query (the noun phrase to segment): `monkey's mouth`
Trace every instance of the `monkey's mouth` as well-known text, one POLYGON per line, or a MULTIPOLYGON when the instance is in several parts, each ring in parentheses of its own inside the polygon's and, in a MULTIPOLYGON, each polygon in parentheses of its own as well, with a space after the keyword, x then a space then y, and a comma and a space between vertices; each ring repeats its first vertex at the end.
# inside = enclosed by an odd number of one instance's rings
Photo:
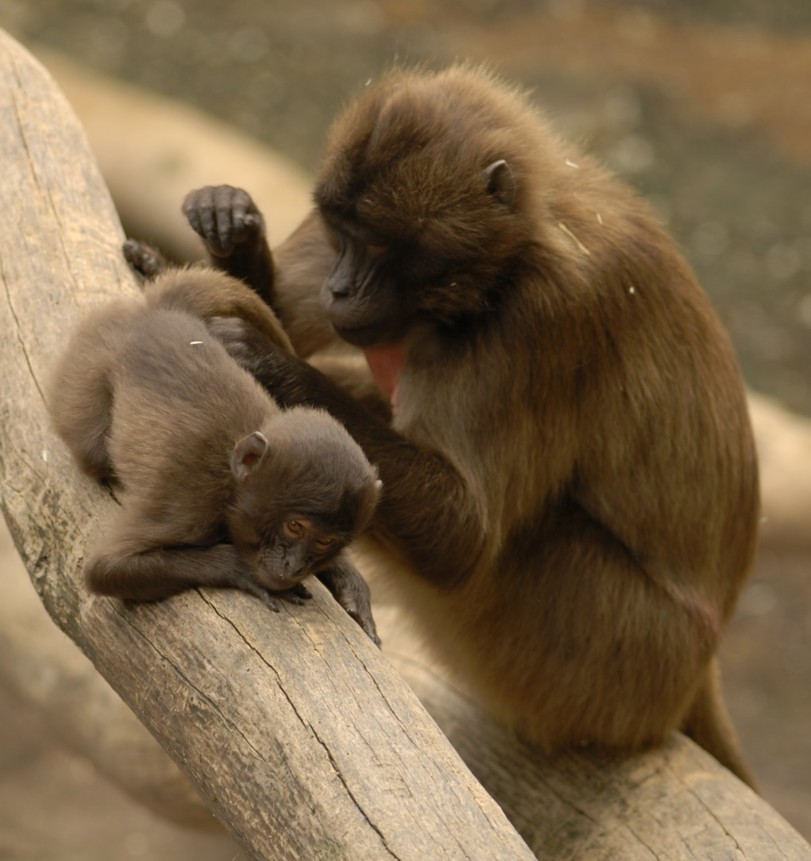
POLYGON ((399 389, 402 372, 406 358, 406 348, 401 344, 387 344, 378 346, 372 346, 364 349, 364 354, 368 365, 377 385, 390 401, 393 414, 396 415, 399 407, 399 389))
POLYGON ((332 309, 330 316, 333 327, 340 338, 355 347, 364 348, 379 343, 385 334, 381 329, 380 325, 375 324, 355 326, 348 326, 342 325, 337 321, 338 315, 332 309))
POLYGON ((313 573, 313 566, 309 564, 290 564, 279 558, 277 554, 271 554, 268 558, 259 560, 256 570, 256 576, 263 588, 275 592, 280 592, 288 590, 296 586, 313 573))

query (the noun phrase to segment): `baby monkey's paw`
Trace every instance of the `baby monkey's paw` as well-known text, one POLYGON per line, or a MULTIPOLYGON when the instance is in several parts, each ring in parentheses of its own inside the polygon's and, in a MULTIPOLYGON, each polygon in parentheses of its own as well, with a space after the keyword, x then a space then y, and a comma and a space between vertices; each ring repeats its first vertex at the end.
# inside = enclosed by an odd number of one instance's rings
POLYGON ((132 268, 147 280, 153 279, 165 269, 168 264, 166 258, 156 249, 143 242, 133 239, 129 239, 124 242, 122 249, 125 258, 132 268))
POLYGON ((288 590, 273 593, 275 596, 291 604, 300 606, 305 604, 308 600, 312 599, 312 593, 302 584, 298 584, 288 590))
POLYGON ((237 588, 256 597, 270 609, 274 612, 279 612, 283 602, 294 605, 301 606, 312 598, 312 594, 304 585, 300 583, 287 590, 276 591, 265 588, 251 579, 241 578, 237 588))

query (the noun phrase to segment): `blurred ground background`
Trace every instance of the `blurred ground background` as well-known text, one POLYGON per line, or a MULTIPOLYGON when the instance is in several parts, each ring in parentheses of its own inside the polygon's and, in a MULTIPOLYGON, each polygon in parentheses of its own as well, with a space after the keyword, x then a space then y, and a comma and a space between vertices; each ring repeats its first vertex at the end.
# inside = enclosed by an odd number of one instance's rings
MULTIPOLYGON (((532 89, 565 133, 598 155, 653 202, 692 262, 732 335, 748 384, 811 416, 811 5, 805 0, 683 0, 679 1, 582 0, 393 0, 326 3, 315 0, 196 0, 36 0, 0 0, 0 25, 25 43, 56 47, 96 69, 193 104, 259 138, 312 170, 329 120, 344 101, 394 60, 439 65, 460 57, 483 60, 532 89)), ((722 649, 729 703, 766 798, 811 839, 811 558, 802 549, 765 548, 722 649)), ((36 722, 0 693, 0 859, 147 858, 235 858, 238 851, 225 841, 208 844, 162 824, 130 804, 39 731, 36 722)))

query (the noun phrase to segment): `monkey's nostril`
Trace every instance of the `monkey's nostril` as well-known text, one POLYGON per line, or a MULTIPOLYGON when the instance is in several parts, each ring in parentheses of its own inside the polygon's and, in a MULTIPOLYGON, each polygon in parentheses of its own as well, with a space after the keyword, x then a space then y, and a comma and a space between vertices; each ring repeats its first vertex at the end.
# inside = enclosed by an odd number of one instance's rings
POLYGON ((339 284, 329 284, 329 290, 330 294, 333 299, 346 299, 351 295, 352 291, 349 285, 344 283, 339 284))

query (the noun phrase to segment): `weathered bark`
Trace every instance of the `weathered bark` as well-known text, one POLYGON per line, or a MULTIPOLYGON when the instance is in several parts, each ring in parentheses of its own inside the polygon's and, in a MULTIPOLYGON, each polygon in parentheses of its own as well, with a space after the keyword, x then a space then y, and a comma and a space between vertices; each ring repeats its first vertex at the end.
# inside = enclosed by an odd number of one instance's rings
MULTIPOLYGON (((631 757, 568 752, 553 758, 543 758, 482 715, 476 707, 460 698, 422 662, 415 663, 390 636, 389 656, 482 784, 497 801, 538 857, 566 861, 652 861, 692 861, 696 859, 777 861, 811 858, 811 847, 775 811, 695 744, 678 733, 664 747, 631 757)), ((382 630, 392 630, 383 613, 379 619, 382 630)))
POLYGON ((180 770, 83 654, 53 623, 38 598, 22 565, 9 546, 11 542, 4 523, 0 520, 0 569, 2 573, 2 600, 0 604, 0 653, 3 657, 0 672, 0 689, 39 712, 52 735, 69 748, 89 759, 99 771, 134 799, 155 813, 177 824, 197 829, 222 830, 221 824, 204 804, 180 770))
MULTIPOLYGON (((246 596, 200 589, 156 605, 132 607, 86 595, 79 578, 83 550, 115 503, 98 488, 77 476, 64 450, 47 429, 43 393, 47 370, 74 321, 90 306, 136 289, 120 257, 118 221, 74 117, 41 69, 7 38, 0 39, 0 104, 5 172, 0 210, 0 273, 5 289, 0 318, 5 334, 0 359, 5 391, 0 455, 3 509, 37 591, 57 624, 73 638, 182 768, 218 815, 257 858, 521 858, 530 854, 389 665, 321 589, 311 605, 274 615, 246 596)), ((555 858, 811 858, 807 844, 761 800, 685 739, 677 736, 666 748, 631 758, 602 759, 584 754, 545 758, 499 730, 413 658, 413 644, 397 636, 401 626, 381 611, 380 626, 389 633, 387 654, 424 701, 459 752, 539 856, 555 858)))

